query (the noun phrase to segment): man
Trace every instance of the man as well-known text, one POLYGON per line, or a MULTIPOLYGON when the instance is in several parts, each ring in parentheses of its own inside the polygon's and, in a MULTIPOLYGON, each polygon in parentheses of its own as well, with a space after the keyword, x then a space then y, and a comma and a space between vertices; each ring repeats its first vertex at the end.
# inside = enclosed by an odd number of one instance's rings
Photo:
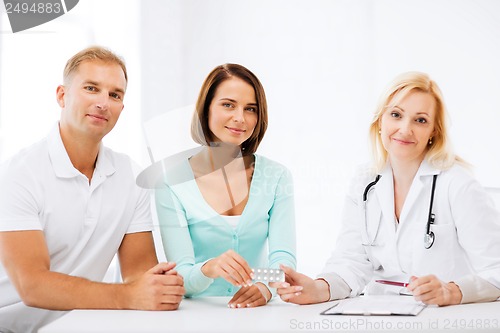
POLYGON ((127 72, 123 61, 113 53, 101 47, 91 47, 78 53, 69 60, 64 71, 64 84, 57 88, 57 101, 61 108, 60 120, 46 139, 22 151, 2 167, 0 180, 0 332, 32 332, 66 312, 53 310, 88 309, 115 309, 176 310, 184 294, 183 279, 173 269, 174 263, 158 263, 153 240, 149 193, 135 185, 134 166, 128 157, 114 152, 102 145, 101 140, 115 125, 124 106, 123 101, 127 84, 127 72), (108 284, 100 282, 104 276, 112 259, 117 251, 123 279, 123 284, 108 284))

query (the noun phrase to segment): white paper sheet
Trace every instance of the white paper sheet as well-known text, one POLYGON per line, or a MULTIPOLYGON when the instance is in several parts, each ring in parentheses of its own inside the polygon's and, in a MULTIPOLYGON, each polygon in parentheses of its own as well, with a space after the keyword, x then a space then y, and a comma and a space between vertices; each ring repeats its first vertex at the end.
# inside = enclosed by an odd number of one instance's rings
POLYGON ((413 297, 409 296, 387 295, 372 295, 370 296, 363 296, 336 301, 326 310, 320 314, 325 315, 393 315, 416 316, 427 306, 421 302, 416 301, 413 297))

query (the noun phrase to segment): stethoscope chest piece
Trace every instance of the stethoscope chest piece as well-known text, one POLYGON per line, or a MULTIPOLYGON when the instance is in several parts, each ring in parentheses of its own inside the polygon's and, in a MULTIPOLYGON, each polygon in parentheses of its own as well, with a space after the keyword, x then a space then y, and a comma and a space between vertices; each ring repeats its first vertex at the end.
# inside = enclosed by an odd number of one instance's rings
POLYGON ((431 230, 430 232, 425 234, 424 239, 424 245, 426 249, 427 249, 431 248, 434 242, 435 238, 434 234, 431 230))

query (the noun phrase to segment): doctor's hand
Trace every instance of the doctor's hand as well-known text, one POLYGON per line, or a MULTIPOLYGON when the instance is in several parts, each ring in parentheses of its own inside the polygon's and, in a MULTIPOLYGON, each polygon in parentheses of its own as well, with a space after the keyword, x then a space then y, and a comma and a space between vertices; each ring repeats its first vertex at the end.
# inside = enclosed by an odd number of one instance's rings
POLYGON ((462 294, 459 287, 455 283, 451 282, 446 283, 440 280, 434 275, 429 275, 421 277, 411 277, 410 283, 407 287, 408 290, 412 292, 416 300, 421 301, 426 304, 435 304, 440 306, 460 304, 462 298, 462 294))
POLYGON ((269 286, 273 288, 277 288, 277 292, 283 301, 298 304, 311 304, 325 302, 330 299, 330 295, 329 286, 327 282, 321 279, 315 280, 303 274, 296 272, 291 268, 280 264, 280 268, 285 272, 285 282, 278 282, 270 283, 269 286))
POLYGON ((252 271, 245 259, 233 250, 228 250, 217 257, 209 260, 201 268, 202 273, 206 276, 213 279, 221 277, 235 286, 245 287, 252 285, 252 271))
POLYGON ((228 305, 231 308, 236 308, 255 307, 259 306, 266 305, 272 296, 271 292, 269 290, 266 285, 260 282, 253 284, 255 285, 240 288, 240 289, 233 297, 229 302, 228 305))

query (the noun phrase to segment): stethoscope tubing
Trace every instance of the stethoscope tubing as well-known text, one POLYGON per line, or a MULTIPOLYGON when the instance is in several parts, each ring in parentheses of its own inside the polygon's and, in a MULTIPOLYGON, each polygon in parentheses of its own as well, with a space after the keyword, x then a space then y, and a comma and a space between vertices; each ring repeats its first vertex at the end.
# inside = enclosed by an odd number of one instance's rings
MULTIPOLYGON (((432 211, 435 191, 437 176, 437 174, 433 176, 433 180, 432 185, 430 202, 429 209, 428 218, 426 226, 426 231, 424 239, 424 246, 427 250, 431 248, 435 240, 435 236, 431 229, 431 224, 434 224, 435 216, 432 211)), ((365 188, 362 199, 363 199, 363 205, 365 220, 365 227, 367 235, 367 239, 369 239, 368 230, 367 220, 366 215, 366 205, 369 191, 377 184, 381 177, 381 175, 377 175, 374 181, 370 182, 365 188)), ((379 230, 380 226, 380 220, 375 237, 368 245, 373 246, 379 230)))
POLYGON ((437 174, 433 176, 433 181, 432 186, 430 203, 428 219, 426 227, 426 234, 430 234, 431 230, 430 229, 432 223, 433 225, 435 217, 433 213, 432 212, 434 198, 437 175, 437 174))

